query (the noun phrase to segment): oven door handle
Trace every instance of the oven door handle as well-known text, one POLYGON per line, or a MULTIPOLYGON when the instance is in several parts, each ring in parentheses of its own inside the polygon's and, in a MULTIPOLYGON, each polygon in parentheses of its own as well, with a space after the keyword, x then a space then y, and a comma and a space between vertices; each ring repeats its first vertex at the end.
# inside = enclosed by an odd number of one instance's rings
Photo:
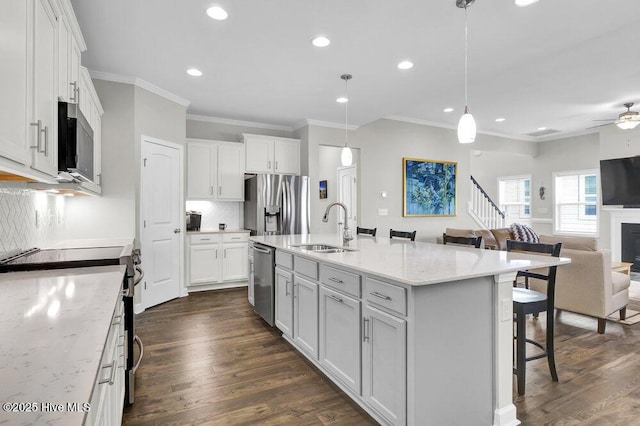
POLYGON ((134 286, 140 283, 144 277, 144 271, 140 266, 136 265, 135 268, 136 273, 137 277, 135 275, 134 278, 134 286))
POLYGON ((135 364, 132 368, 132 373, 135 374, 141 362, 144 352, 144 347, 142 342, 138 335, 134 335, 134 342, 138 344, 139 350, 139 355, 138 359, 135 364))

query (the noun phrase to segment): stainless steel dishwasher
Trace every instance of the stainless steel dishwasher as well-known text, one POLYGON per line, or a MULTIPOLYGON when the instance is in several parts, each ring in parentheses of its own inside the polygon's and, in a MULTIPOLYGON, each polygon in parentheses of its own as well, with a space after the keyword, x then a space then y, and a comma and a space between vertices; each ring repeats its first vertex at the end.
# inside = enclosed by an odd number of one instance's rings
POLYGON ((271 247, 255 243, 254 248, 254 311, 260 315, 269 325, 274 326, 274 312, 275 300, 274 271, 275 249, 271 247))

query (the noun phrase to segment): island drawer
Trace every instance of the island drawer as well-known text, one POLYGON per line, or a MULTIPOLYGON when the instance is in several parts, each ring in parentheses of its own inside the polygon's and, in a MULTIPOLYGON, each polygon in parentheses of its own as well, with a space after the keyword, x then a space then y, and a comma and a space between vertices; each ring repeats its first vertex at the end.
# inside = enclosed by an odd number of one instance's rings
POLYGON ((219 241, 219 236, 216 234, 202 234, 200 235, 191 235, 190 238, 190 243, 193 244, 213 244, 213 243, 217 244, 219 241))
POLYGON ((295 255, 294 266, 294 271, 298 273, 313 279, 314 280, 318 280, 318 263, 314 261, 301 257, 295 255))
POLYGON ((222 234, 222 242, 244 242, 248 241, 248 238, 249 234, 247 233, 226 233, 222 234))
POLYGON ((276 249, 276 251, 275 262, 277 266, 291 270, 293 269, 293 255, 276 249))
POLYGON ((371 278, 366 278, 366 300, 371 303, 386 308, 404 316, 406 315, 406 289, 401 287, 371 278))
POLYGON ((323 264, 320 270, 321 283, 325 285, 336 289, 359 298, 361 294, 360 281, 360 275, 334 268, 323 264))

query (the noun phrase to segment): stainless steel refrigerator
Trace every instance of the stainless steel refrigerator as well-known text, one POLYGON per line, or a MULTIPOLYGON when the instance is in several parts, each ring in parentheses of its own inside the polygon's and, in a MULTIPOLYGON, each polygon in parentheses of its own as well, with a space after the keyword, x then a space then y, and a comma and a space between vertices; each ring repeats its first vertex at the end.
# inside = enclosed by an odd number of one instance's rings
MULTIPOLYGON (((309 207, 310 203, 308 177, 304 176, 265 174, 245 175, 244 227, 251 231, 251 235, 276 235, 309 234, 309 207)), ((263 246, 256 243, 254 247, 253 283, 254 291, 254 311, 260 315, 269 325, 273 326, 275 321, 275 284, 274 269, 275 250, 267 246, 263 246)))
POLYGON ((265 174, 245 175, 244 228, 250 230, 252 235, 277 235, 308 234, 310 221, 309 214, 310 199, 309 190, 309 180, 308 176, 265 174))

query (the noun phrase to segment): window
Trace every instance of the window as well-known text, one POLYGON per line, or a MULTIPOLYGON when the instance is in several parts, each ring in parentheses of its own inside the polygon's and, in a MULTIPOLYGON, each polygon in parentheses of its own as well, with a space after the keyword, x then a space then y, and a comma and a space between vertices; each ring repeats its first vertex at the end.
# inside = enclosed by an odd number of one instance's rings
POLYGON ((597 171, 591 170, 554 174, 554 229, 556 233, 596 235, 598 230, 598 216, 597 212, 598 196, 597 171))
POLYGON ((531 180, 530 176, 518 176, 514 177, 507 177, 499 178, 499 207, 505 214, 505 224, 509 225, 515 222, 529 224, 531 216, 531 180))

